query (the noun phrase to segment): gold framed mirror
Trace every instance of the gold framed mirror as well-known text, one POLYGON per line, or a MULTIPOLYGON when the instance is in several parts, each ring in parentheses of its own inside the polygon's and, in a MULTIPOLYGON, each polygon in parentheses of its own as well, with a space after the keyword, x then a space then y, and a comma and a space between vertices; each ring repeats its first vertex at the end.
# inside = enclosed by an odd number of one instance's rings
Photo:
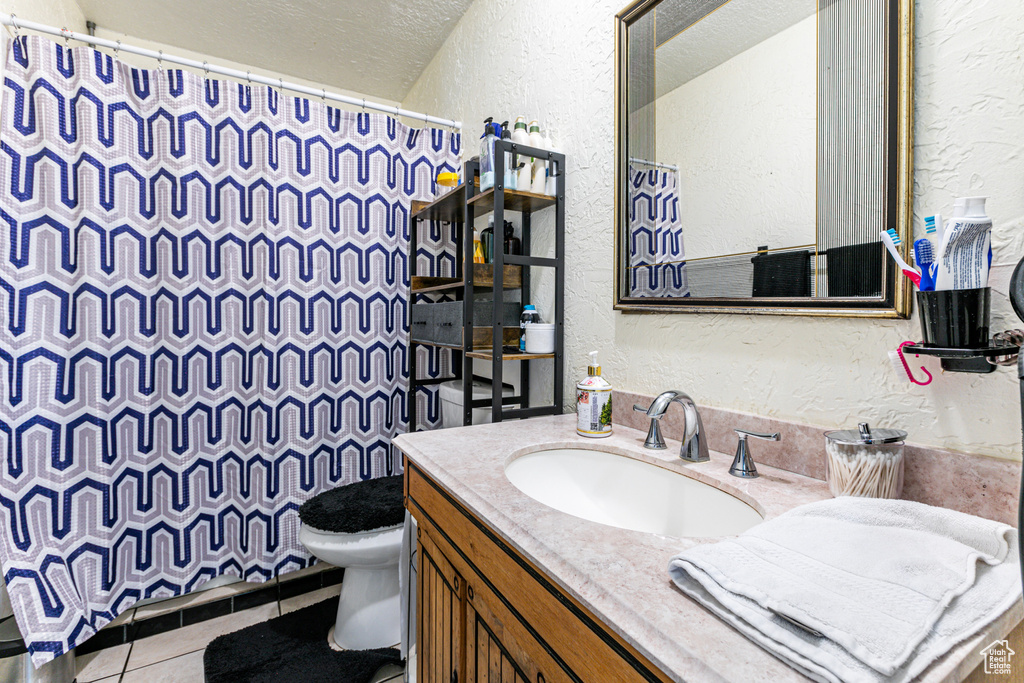
POLYGON ((879 233, 892 229, 899 238, 899 249, 908 262, 912 244, 911 199, 912 0, 638 0, 616 15, 616 264, 615 309, 627 311, 812 315, 893 318, 909 316, 912 289, 886 252, 879 233))

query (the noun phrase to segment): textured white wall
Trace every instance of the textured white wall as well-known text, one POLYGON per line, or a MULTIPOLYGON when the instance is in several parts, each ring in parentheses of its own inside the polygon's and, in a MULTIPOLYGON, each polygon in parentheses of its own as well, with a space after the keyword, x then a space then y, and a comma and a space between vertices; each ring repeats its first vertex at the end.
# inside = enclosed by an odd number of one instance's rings
MULTIPOLYGON (((15 14, 18 19, 29 20, 57 27, 66 27, 77 32, 86 33, 86 18, 76 0, 0 0, 0 14, 15 14)), ((157 51, 162 49, 166 53, 241 70, 252 69, 254 74, 277 78, 314 88, 325 88, 323 84, 274 71, 263 69, 253 69, 248 65, 214 57, 204 52, 197 52, 108 30, 102 26, 98 26, 96 32, 97 37, 115 41, 120 39, 123 43, 157 51)), ((123 52, 118 56, 124 62, 144 68, 156 68, 156 62, 151 59, 123 52)), ((397 105, 399 102, 353 91, 341 90, 332 86, 326 86, 327 91, 370 99, 389 105, 397 105)), ((82 46, 80 42, 72 42, 71 46, 82 46)), ((111 55, 111 50, 98 48, 111 55)), ((52 40, 60 40, 51 36, 45 36, 52 40)), ((202 70, 186 69, 198 73, 202 70)))
POLYGON ((74 31, 86 31, 85 18, 81 9, 75 0, 0 0, 0 14, 15 14, 17 19, 33 21, 59 27, 65 27, 74 31))
MULTIPOLYGON (((470 143, 484 117, 525 112, 555 125, 571 166, 567 180, 566 395, 585 370, 587 350, 600 348, 605 376, 618 388, 650 393, 672 388, 687 390, 701 403, 830 426, 851 426, 859 420, 906 429, 914 442, 1015 459, 1020 459, 1020 409, 1016 377, 1007 368, 990 375, 940 374, 937 361, 921 359, 936 378, 927 388, 898 382, 886 352, 920 335, 918 320, 888 321, 766 316, 614 313, 613 309, 613 17, 625 0, 546 2, 542 0, 476 0, 413 88, 405 105, 465 120, 470 143)), ((1016 0, 921 0, 915 9, 915 225, 920 229, 924 216, 941 209, 948 214, 954 195, 990 194, 989 212, 994 220, 993 329, 1020 327, 1005 297, 1010 271, 1024 252, 1024 73, 1024 16, 1016 0)))
MULTIPOLYGON (((679 166, 680 210, 688 259, 753 251, 759 245, 781 248, 815 243, 816 123, 816 19, 812 15, 656 99, 656 160, 679 166)), ((684 40, 686 32, 672 40, 684 40)))

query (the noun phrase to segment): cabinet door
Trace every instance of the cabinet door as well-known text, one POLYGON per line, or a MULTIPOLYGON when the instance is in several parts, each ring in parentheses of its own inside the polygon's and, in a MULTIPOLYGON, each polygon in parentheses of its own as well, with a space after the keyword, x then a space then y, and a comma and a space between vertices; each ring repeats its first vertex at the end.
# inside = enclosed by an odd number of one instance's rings
POLYGON ((465 680, 469 683, 530 683, 531 680, 523 669, 513 658, 513 654, 503 645, 495 631, 482 615, 475 610, 469 603, 466 610, 466 652, 467 656, 465 680))
POLYGON ((421 531, 419 537, 418 607, 417 656, 417 680, 423 683, 459 683, 463 680, 460 670, 464 637, 465 609, 463 597, 465 583, 446 559, 421 531))

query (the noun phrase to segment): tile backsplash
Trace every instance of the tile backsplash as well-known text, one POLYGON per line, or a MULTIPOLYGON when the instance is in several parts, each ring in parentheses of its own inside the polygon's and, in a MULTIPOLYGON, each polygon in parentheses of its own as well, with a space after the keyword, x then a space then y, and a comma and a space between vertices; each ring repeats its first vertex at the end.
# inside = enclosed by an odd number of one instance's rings
MULTIPOLYGON (((917 445, 907 442, 905 450, 905 478, 902 498, 965 512, 1015 525, 1021 473, 1020 462, 917 445)), ((755 462, 823 480, 825 475, 824 432, 833 429, 706 406, 699 407, 710 450, 728 454, 736 453, 737 439, 734 428, 765 432, 780 432, 780 442, 751 440, 750 448, 755 462)), ((654 396, 615 390, 613 394, 613 424, 626 426, 646 432, 650 421, 644 414, 633 410, 633 404, 649 406, 654 396)), ((680 407, 671 407, 662 419, 662 432, 666 439, 678 439, 683 431, 684 413, 680 407)))

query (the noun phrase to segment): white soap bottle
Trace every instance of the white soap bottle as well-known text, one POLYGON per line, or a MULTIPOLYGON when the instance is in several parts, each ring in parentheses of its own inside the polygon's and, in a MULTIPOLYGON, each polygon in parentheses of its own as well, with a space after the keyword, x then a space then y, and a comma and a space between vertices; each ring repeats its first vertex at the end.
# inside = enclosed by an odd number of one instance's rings
MULTIPOLYGON (((543 194, 546 182, 546 163, 544 159, 540 158, 533 158, 533 162, 532 177, 529 191, 536 194, 543 194)), ((529 145, 536 148, 543 148, 543 139, 538 122, 535 120, 530 122, 529 129, 529 145)), ((521 185, 519 189, 523 189, 521 185)))
MULTIPOLYGON (((516 185, 516 189, 524 191, 529 191, 531 186, 532 162, 532 157, 517 156, 515 162, 517 167, 512 170, 517 174, 516 185)), ((512 136, 512 142, 519 145, 531 145, 530 140, 525 119, 523 116, 518 116, 515 121, 512 136)))
MULTIPOLYGON (((544 194, 551 196, 556 196, 556 177, 554 174, 556 170, 550 160, 547 165, 546 181, 545 185, 544 194)), ((544 134, 544 145, 547 150, 557 153, 561 153, 561 150, 557 148, 554 139, 553 131, 550 130, 544 134)), ((558 173, 562 173, 562 169, 557 169, 558 173)))
POLYGON ((577 386, 577 433, 585 437, 598 438, 606 437, 612 435, 612 385, 601 376, 601 368, 597 360, 597 351, 593 351, 588 354, 590 358, 587 377, 579 382, 577 386))

